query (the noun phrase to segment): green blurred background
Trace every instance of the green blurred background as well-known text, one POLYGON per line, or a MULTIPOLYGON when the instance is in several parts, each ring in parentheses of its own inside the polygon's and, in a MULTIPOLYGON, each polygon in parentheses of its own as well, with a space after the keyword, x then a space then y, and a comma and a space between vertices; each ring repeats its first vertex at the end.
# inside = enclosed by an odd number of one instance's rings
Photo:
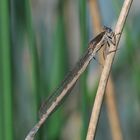
MULTIPOLYGON (((43 0, 39 1, 35 0, 30 1, 26 0, 0 0, 0 140, 23 140, 29 131, 38 120, 38 111, 42 101, 46 99, 51 92, 56 88, 63 79, 68 71, 75 65, 79 58, 86 48, 90 39, 94 37, 93 32, 94 28, 92 26, 88 0, 43 0)), ((117 106, 123 135, 125 140, 140 140, 140 54, 140 49, 139 45, 140 41, 140 18, 139 0, 135 0, 128 18, 126 24, 117 53, 113 67, 112 73, 115 86, 117 106)), ((84 140, 86 136, 87 128, 91 110, 95 95, 100 74, 100 65, 97 60, 92 62, 84 74, 78 82, 72 93, 58 110, 48 120, 39 131, 37 135, 37 140, 84 140)), ((116 23, 123 1, 107 0, 108 1, 100 0, 99 4, 102 20, 102 24, 113 28, 116 23)), ((96 136, 96 140, 112 140, 110 128, 108 121, 106 105, 104 103, 103 106, 99 122, 96 136)))

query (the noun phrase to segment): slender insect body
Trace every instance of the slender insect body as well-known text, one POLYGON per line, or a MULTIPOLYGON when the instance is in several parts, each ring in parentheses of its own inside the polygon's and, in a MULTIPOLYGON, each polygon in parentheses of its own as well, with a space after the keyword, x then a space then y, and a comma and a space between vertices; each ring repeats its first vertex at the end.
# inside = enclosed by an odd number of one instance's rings
MULTIPOLYGON (((90 41, 88 49, 77 64, 70 72, 65 78, 63 82, 61 84, 59 88, 50 96, 49 100, 45 101, 41 107, 40 111, 42 115, 39 116, 41 116, 48 112, 47 111, 47 110, 54 107, 53 111, 55 109, 55 105, 57 107, 61 102, 61 101, 64 97, 65 96, 69 94, 69 92, 80 76, 85 70, 88 65, 92 59, 96 54, 104 45, 109 47, 111 43, 112 44, 115 44, 115 35, 113 31, 109 28, 108 27, 104 27, 102 32, 95 37, 95 38, 90 41)), ((107 50, 106 46, 105 49, 106 50, 107 50)))
MULTIPOLYGON (((40 109, 40 120, 30 132, 29 135, 30 136, 34 137, 35 134, 41 126, 46 119, 55 111, 65 98, 70 92, 73 88, 77 81, 81 75, 86 69, 90 62, 95 56, 98 51, 105 45, 105 46, 110 47, 110 44, 116 45, 116 36, 114 32, 109 28, 108 27, 104 27, 102 32, 95 37, 95 38, 90 41, 88 49, 86 51, 82 57, 76 65, 65 78, 63 82, 61 84, 54 92, 49 98, 48 100, 43 103, 40 109), (37 131, 34 131, 35 130, 37 131)), ((26 139, 27 140, 28 140, 28 135, 26 139)), ((106 50, 106 47, 105 48, 106 50)))

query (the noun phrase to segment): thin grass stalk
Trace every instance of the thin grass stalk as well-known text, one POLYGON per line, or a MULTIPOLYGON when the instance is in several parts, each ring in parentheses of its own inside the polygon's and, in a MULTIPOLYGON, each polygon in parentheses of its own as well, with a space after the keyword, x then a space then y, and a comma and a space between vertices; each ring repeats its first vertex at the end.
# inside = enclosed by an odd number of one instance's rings
MULTIPOLYGON (((105 97, 106 95, 105 102, 106 100, 108 114, 110 127, 111 128, 112 136, 113 140, 120 140, 124 139, 122 137, 122 133, 120 125, 120 122, 117 109, 116 104, 115 97, 114 82, 113 82, 111 74, 110 73, 110 77, 109 80, 107 84, 106 92, 105 97)), ((99 7, 98 5, 98 1, 96 0, 91 0, 89 1, 90 7, 90 14, 91 12, 93 27, 96 35, 101 29, 101 19, 99 7)), ((103 51, 100 51, 99 55, 101 63, 103 64, 104 62, 102 55, 103 55, 103 51)))
POLYGON ((12 111, 12 97, 11 80, 11 62, 10 45, 10 37, 9 20, 10 16, 9 15, 9 5, 8 0, 1 0, 0 3, 0 23, 1 21, 0 28, 1 40, 0 44, 1 50, 1 54, 2 72, 2 93, 0 94, 3 94, 3 111, 1 115, 3 115, 3 121, 4 127, 3 125, 4 138, 2 139, 7 140, 12 140, 13 138, 13 134, 12 111))
POLYGON ((113 82, 111 77, 110 75, 106 89, 105 100, 106 98, 105 102, 106 100, 108 114, 109 122, 112 134, 112 139, 115 140, 123 140, 123 137, 121 127, 119 118, 117 109, 116 104, 115 98, 114 87, 113 82))
MULTIPOLYGON (((111 68, 114 58, 116 52, 117 51, 113 52, 108 55, 107 56, 105 63, 104 68, 102 72, 98 88, 94 104, 93 108, 89 125, 87 136, 86 140, 93 140, 95 137, 95 133, 97 128, 97 124, 99 119, 99 116, 104 95, 107 83, 111 69, 111 68)), ((117 48, 121 35, 125 22, 131 6, 132 2, 132 0, 125 0, 123 5, 122 10, 118 19, 118 21, 115 29, 116 39, 116 46, 112 45, 110 47, 109 51, 117 50, 117 48)))
POLYGON ((92 24, 94 25, 92 25, 94 30, 94 34, 96 34, 100 32, 101 28, 101 16, 98 3, 97 0, 89 0, 89 2, 90 10, 89 8, 92 20, 92 24))

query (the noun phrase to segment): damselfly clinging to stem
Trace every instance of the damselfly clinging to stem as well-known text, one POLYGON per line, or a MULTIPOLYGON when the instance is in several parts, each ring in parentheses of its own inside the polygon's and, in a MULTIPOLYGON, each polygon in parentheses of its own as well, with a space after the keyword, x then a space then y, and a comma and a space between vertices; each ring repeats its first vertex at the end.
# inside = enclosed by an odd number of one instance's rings
POLYGON ((111 45, 110 44, 116 45, 116 36, 114 32, 109 28, 108 27, 104 27, 102 32, 89 42, 89 45, 87 49, 84 54, 76 65, 67 75, 63 81, 60 85, 48 99, 44 102, 43 103, 40 109, 40 119, 39 121, 30 132, 26 138, 26 140, 28 140, 28 137, 34 137, 35 134, 47 118, 56 110, 67 95, 69 95, 70 92, 83 72, 84 72, 90 62, 95 56, 98 51, 105 45, 105 49, 109 49, 107 48, 111 45))
POLYGON ((76 65, 68 74, 60 85, 48 99, 42 105, 40 109, 40 116, 44 115, 48 117, 60 104, 66 95, 68 95, 78 79, 79 79, 80 75, 82 74, 88 65, 90 61, 94 58, 97 52, 105 45, 105 50, 108 50, 108 48, 110 45, 111 44, 115 45, 116 43, 116 37, 114 32, 109 28, 105 26, 104 25, 103 31, 99 34, 93 39, 89 42, 89 46, 87 50, 76 65))

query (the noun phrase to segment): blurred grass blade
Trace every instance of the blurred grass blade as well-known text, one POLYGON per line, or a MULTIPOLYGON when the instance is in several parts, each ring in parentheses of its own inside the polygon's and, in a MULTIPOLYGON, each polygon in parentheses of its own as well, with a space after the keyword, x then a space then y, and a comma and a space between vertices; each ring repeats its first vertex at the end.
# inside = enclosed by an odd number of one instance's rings
MULTIPOLYGON (((88 125, 88 117, 87 113, 88 114, 87 112, 88 108, 87 110, 88 106, 87 108, 88 104, 88 92, 87 94, 88 90, 86 84, 87 75, 87 71, 81 76, 80 87, 82 88, 80 88, 82 100, 82 118, 83 116, 82 120, 83 124, 81 135, 82 133, 81 138, 82 139, 84 140, 86 136, 86 132, 88 125)), ((80 14, 80 21, 81 25, 80 23, 81 37, 81 52, 83 52, 84 48, 87 47, 87 28, 86 17, 86 13, 87 9, 86 0, 79 0, 80 12, 79 10, 80 14)))
POLYGON ((2 68, 1 72, 2 76, 2 90, 1 95, 3 98, 3 112, 0 113, 1 117, 3 114, 3 121, 4 127, 3 125, 4 138, 2 139, 7 140, 12 140, 13 138, 13 132, 12 115, 12 98, 11 81, 11 65, 10 60, 11 62, 10 45, 10 40, 9 17, 10 19, 9 12, 9 5, 8 0, 1 0, 0 3, 0 34, 1 40, 0 44, 1 58, 1 64, 2 68))
POLYGON ((38 113, 38 108, 36 107, 40 106, 37 104, 39 104, 40 94, 39 95, 40 89, 39 90, 40 85, 39 81, 40 79, 39 66, 38 57, 37 48, 35 40, 35 34, 33 28, 32 22, 31 7, 30 1, 26 0, 25 2, 25 6, 26 20, 27 33, 30 53, 31 58, 32 72, 32 94, 34 101, 33 107, 31 108, 35 111, 32 111, 36 114, 33 115, 36 121, 38 117, 37 115, 38 113))

